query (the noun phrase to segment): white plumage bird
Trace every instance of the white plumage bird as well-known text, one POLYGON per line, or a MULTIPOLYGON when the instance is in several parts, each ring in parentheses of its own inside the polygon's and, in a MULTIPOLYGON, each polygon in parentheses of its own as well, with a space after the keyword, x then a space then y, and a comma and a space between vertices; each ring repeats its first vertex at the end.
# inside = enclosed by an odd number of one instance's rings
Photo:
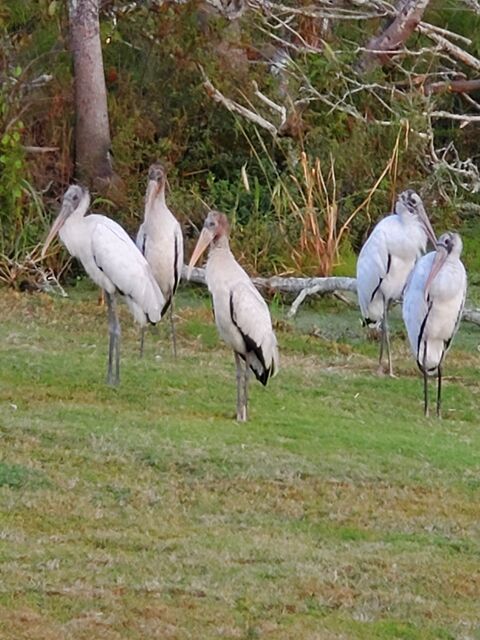
POLYGON ((409 279, 404 293, 403 316, 407 330, 410 344, 418 366, 424 376, 424 413, 428 416, 428 376, 437 375, 437 416, 440 416, 441 400, 442 367, 443 361, 458 328, 465 300, 467 285, 467 279, 464 266, 460 259, 462 248, 462 242, 459 234, 447 232, 440 237, 435 251, 423 256, 417 263, 409 279))
POLYGON ((421 199, 415 191, 409 189, 400 194, 395 205, 394 213, 382 219, 375 227, 360 252, 357 263, 357 292, 364 325, 369 326, 381 326, 382 333, 379 360, 379 372, 383 371, 382 362, 385 346, 387 353, 389 375, 393 375, 388 328, 388 310, 391 302, 400 298, 404 289, 407 279, 417 259, 425 252, 428 237, 435 246, 436 240, 435 234, 428 218, 421 199))
POLYGON ((119 224, 105 216, 96 214, 86 215, 90 202, 89 190, 79 185, 71 185, 64 195, 60 212, 53 224, 46 240, 41 254, 43 259, 50 244, 57 233, 71 255, 79 260, 92 280, 104 290, 108 308, 109 334, 110 335, 107 383, 115 385, 119 383, 120 326, 116 308, 115 294, 120 292, 125 298, 126 302, 136 321, 142 326, 159 322, 162 316, 165 300, 147 262, 130 237, 119 224))
MULTIPOLYGON (((137 234, 136 243, 148 262, 165 299, 165 303, 162 315, 169 307, 171 325, 173 352, 176 357, 176 339, 173 309, 173 297, 177 289, 181 276, 184 258, 183 239, 181 226, 168 207, 165 200, 165 192, 166 174, 162 165, 158 163, 152 165, 149 170, 145 204, 144 221, 141 225, 137 234)), ((141 353, 143 353, 144 329, 142 329, 141 346, 141 353)))
POLYGON ((252 370, 258 380, 265 386, 270 378, 278 372, 279 358, 277 342, 267 304, 254 286, 246 272, 236 261, 230 249, 228 240, 229 226, 225 215, 216 211, 210 211, 189 263, 188 278, 192 269, 206 248, 211 245, 206 266, 206 281, 212 296, 215 319, 220 336, 234 350, 237 375, 237 421, 247 421, 248 389, 248 370, 252 370))

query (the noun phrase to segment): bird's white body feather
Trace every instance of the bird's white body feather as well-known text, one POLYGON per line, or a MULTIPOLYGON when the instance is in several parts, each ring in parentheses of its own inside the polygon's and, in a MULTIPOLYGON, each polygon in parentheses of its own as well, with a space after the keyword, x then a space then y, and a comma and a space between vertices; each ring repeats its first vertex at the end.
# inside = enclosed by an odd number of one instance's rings
POLYGON ((404 295, 403 310, 403 316, 407 331, 411 348, 419 367, 433 373, 441 363, 458 328, 465 300, 467 284, 467 279, 464 266, 458 256, 449 255, 444 264, 430 285, 427 298, 425 298, 425 286, 435 258, 436 252, 430 252, 418 261, 407 283, 404 295))
POLYGON ((79 207, 66 221, 59 233, 60 238, 70 254, 78 259, 91 279, 108 293, 113 294, 118 291, 124 295, 127 303, 136 321, 142 326, 160 321, 164 302, 164 297, 154 278, 147 261, 121 226, 109 218, 95 214, 84 216, 85 210, 79 207))
POLYGON ((273 377, 278 370, 279 358, 277 342, 273 329, 269 310, 266 303, 251 281, 244 269, 237 263, 226 242, 211 247, 206 267, 206 281, 212 296, 216 324, 221 337, 234 351, 243 356, 250 367, 258 376, 273 377), (258 347, 257 354, 248 343, 249 339, 258 347), (264 363, 257 357, 260 352, 264 363))
POLYGON ((358 298, 361 311, 363 317, 374 323, 381 320, 384 310, 384 300, 387 302, 401 298, 407 279, 419 256, 425 251, 427 242, 427 235, 421 223, 415 216, 407 214, 392 214, 381 220, 375 227, 360 252, 357 263, 357 284, 358 298))
POLYGON ((162 292, 167 303, 171 301, 181 277, 184 257, 183 238, 182 231, 179 223, 167 206, 163 197, 157 197, 145 210, 145 219, 139 229, 136 240, 137 246, 145 257, 162 292))

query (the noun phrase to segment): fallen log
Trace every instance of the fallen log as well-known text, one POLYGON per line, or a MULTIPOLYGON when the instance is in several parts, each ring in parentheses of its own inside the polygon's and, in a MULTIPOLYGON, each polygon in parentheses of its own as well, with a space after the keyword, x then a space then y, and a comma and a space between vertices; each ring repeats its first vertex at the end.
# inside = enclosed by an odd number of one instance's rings
MULTIPOLYGON (((252 278, 253 283, 260 289, 276 291, 282 293, 298 294, 304 290, 308 291, 307 295, 314 293, 332 293, 336 291, 349 291, 356 292, 356 282, 355 278, 347 277, 290 277, 272 276, 267 278, 263 277, 256 277, 252 278), (316 291, 310 291, 315 287, 316 291)), ((193 268, 190 281, 201 284, 206 284, 205 275, 205 269, 201 268, 193 268)), ((185 265, 181 275, 186 279, 187 268, 185 265)))
MULTIPOLYGON (((314 277, 310 278, 300 277, 289 277, 273 276, 268 278, 262 277, 252 278, 253 283, 260 289, 269 290, 282 293, 297 294, 287 315, 290 319, 294 317, 303 301, 310 295, 319 294, 335 293, 341 291, 356 292, 356 279, 351 277, 314 277)), ((480 309, 464 309, 462 319, 473 324, 480 325, 480 309)), ((205 269, 201 268, 193 268, 190 281, 199 284, 206 285, 205 273, 205 269)), ((187 265, 183 266, 182 277, 186 280, 187 270, 187 265)))

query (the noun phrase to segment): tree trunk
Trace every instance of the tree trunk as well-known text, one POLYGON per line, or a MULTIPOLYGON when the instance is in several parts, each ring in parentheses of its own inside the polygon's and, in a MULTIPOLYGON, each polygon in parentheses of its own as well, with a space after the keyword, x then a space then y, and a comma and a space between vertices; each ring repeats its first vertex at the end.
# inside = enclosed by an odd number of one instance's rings
POLYGON ((111 144, 106 91, 100 35, 99 16, 99 0, 68 0, 70 32, 70 47, 72 51, 74 66, 75 108, 76 117, 75 136, 75 157, 77 177, 90 187, 105 195, 115 185, 118 178, 113 172, 110 156, 110 148, 111 144))

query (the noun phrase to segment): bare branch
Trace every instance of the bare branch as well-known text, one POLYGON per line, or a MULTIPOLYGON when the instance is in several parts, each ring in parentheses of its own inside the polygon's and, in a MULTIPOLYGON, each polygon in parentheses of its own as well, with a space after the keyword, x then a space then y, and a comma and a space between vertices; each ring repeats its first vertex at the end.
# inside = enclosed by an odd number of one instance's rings
POLYGON ((426 95, 442 93, 468 93, 474 91, 480 90, 480 79, 476 79, 474 80, 454 80, 437 82, 425 85, 424 90, 426 95))
POLYGON ((226 97, 219 91, 215 88, 211 82, 203 72, 204 78, 203 85, 208 95, 216 102, 222 104, 225 108, 231 112, 235 112, 254 123, 270 132, 275 137, 278 133, 277 127, 258 114, 226 97))
POLYGON ((480 71, 480 60, 452 43, 440 34, 420 24, 417 26, 417 30, 425 35, 438 44, 438 47, 466 65, 480 71))
POLYGON ((362 3, 363 10, 350 9, 339 7, 332 8, 332 4, 330 0, 325 0, 324 4, 328 6, 321 8, 312 5, 303 7, 292 7, 268 0, 249 0, 249 6, 254 9, 261 10, 270 14, 282 14, 303 16, 315 18, 321 18, 351 20, 366 20, 381 17, 385 17, 389 12, 387 3, 375 3, 371 2, 367 4, 362 3), (368 5, 372 6, 373 11, 365 10, 370 8, 368 5))
POLYGON ((445 111, 431 111, 433 112, 423 114, 435 118, 444 118, 454 120, 461 121, 465 123, 480 122, 480 115, 476 115, 458 114, 445 111))
POLYGON ((417 31, 421 31, 424 33, 436 33, 462 42, 468 46, 472 46, 472 41, 471 39, 451 31, 423 21, 421 21, 417 27, 417 31))
POLYGON ((254 90, 255 95, 266 104, 270 107, 270 109, 280 114, 281 118, 280 127, 285 123, 287 116, 287 111, 285 106, 279 105, 273 101, 260 91, 256 82, 257 81, 253 81, 252 83, 254 90))
POLYGON ((27 145, 23 147, 26 152, 29 153, 47 153, 59 151, 59 147, 49 147, 31 146, 27 145))

